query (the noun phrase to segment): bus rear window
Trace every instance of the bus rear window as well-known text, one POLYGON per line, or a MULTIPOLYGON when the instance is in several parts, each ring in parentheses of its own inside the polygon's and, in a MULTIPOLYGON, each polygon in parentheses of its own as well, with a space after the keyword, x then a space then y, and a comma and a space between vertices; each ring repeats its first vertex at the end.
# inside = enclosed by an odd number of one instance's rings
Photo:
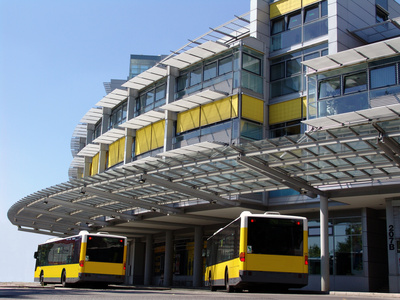
POLYGON ((112 263, 123 263, 124 243, 124 239, 98 236, 88 236, 87 241, 86 260, 89 261, 101 262, 112 263))
POLYGON ((255 254, 285 255, 303 256, 303 221, 296 219, 259 218, 255 217, 248 217, 248 235, 247 252, 255 254))

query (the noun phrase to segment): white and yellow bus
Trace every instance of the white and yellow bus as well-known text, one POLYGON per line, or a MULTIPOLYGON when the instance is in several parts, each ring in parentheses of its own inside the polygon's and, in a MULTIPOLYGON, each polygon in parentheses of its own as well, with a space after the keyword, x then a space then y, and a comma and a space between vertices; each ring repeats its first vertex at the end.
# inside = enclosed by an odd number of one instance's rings
POLYGON ((111 235, 103 233, 91 234, 86 231, 81 231, 78 235, 65 238, 54 238, 38 246, 38 250, 34 256, 36 260, 34 279, 35 282, 39 282, 43 285, 49 283, 60 283, 64 286, 76 283, 86 282, 89 283, 100 283, 104 285, 111 284, 120 284, 124 282, 126 263, 127 241, 126 237, 111 235))
POLYGON ((308 224, 307 219, 303 217, 283 215, 276 213, 255 214, 245 211, 239 217, 223 228, 214 233, 207 241, 207 256, 205 276, 205 283, 213 292, 218 288, 224 288, 228 291, 248 289, 274 289, 285 290, 289 288, 299 288, 308 285, 308 224))

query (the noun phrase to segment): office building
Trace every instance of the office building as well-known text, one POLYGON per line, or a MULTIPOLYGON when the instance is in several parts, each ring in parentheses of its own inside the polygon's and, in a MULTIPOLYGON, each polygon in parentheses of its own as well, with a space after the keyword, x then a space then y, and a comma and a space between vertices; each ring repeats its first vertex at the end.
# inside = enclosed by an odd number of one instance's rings
POLYGON ((99 101, 84 116, 74 132, 71 144, 74 157, 70 172, 70 181, 37 192, 22 199, 9 209, 9 220, 22 230, 57 235, 69 235, 84 230, 124 234, 130 239, 126 283, 171 286, 203 286, 204 239, 245 210, 254 212, 277 211, 281 213, 307 216, 309 224, 309 290, 400 291, 400 279, 397 253, 400 248, 400 145, 399 68, 400 54, 400 6, 395 0, 284 0, 276 1, 250 0, 250 11, 206 33, 126 82, 99 101))

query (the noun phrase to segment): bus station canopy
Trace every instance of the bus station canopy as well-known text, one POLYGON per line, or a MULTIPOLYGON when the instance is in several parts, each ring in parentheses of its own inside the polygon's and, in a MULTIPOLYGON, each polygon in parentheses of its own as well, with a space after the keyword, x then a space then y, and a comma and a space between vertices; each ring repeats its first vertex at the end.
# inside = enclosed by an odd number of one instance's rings
POLYGON ((353 125, 344 123, 334 128, 324 129, 313 127, 305 134, 255 141, 240 145, 232 145, 213 142, 205 142, 162 153, 110 169, 94 176, 66 182, 40 190, 18 201, 8 210, 8 219, 21 230, 58 236, 77 234, 80 230, 101 231, 123 234, 129 237, 142 237, 148 234, 162 233, 166 230, 186 230, 195 226, 208 226, 224 224, 236 217, 244 210, 259 212, 269 210, 284 210, 288 212, 319 210, 318 196, 327 196, 332 209, 347 207, 361 207, 382 208, 386 198, 400 196, 400 118, 390 115, 377 121, 371 120, 353 125), (285 190, 294 189, 299 195, 283 203, 277 198, 262 199, 262 192, 285 190))

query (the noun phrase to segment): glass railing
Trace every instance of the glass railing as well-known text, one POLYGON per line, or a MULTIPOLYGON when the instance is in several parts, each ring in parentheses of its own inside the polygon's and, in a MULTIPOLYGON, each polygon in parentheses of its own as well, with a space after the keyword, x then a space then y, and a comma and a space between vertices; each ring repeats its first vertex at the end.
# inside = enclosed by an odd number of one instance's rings
POLYGON ((263 77, 244 70, 242 70, 242 87, 245 88, 249 89, 257 93, 262 94, 263 94, 263 77))
POLYGON ((361 93, 357 93, 342 97, 331 98, 327 100, 322 100, 318 101, 318 117, 322 117, 334 115, 349 112, 361 110, 369 108, 368 92, 363 92, 361 93))
POLYGON ((187 88, 181 91, 175 93, 175 100, 178 100, 185 96, 185 95, 189 95, 194 93, 205 88, 209 87, 221 82, 230 80, 233 76, 233 72, 232 72, 222 75, 210 80, 204 81, 196 85, 187 88))
POLYGON ((272 52, 278 50, 288 48, 297 44, 308 41, 315 38, 328 34, 328 22, 327 18, 325 18, 320 20, 297 28, 282 32, 282 33, 271 36, 271 47, 270 51, 272 52))

